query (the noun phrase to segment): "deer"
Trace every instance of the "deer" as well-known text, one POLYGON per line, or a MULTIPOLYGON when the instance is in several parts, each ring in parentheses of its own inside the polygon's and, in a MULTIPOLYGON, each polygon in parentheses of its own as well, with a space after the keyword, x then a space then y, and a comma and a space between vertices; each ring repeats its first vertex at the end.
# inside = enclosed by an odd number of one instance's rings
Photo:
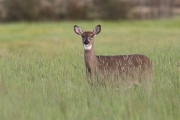
POLYGON ((94 40, 95 36, 101 32, 101 25, 97 25, 94 29, 93 31, 87 31, 83 32, 81 28, 76 25, 74 25, 74 32, 82 37, 82 41, 84 50, 84 60, 86 68, 86 75, 88 79, 87 80, 90 85, 99 84, 103 85, 104 86, 110 85, 112 87, 119 87, 122 82, 119 82, 119 78, 120 79, 126 83, 128 83, 129 87, 134 86, 134 85, 138 86, 142 81, 143 80, 149 85, 151 84, 152 74, 152 62, 150 58, 144 55, 140 54, 122 55, 108 56, 96 55, 94 51, 94 40))

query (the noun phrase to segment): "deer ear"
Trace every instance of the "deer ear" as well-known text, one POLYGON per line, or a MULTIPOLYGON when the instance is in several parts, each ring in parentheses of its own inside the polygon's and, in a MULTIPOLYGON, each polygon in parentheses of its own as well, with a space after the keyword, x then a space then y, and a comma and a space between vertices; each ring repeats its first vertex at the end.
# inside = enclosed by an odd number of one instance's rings
POLYGON ((98 25, 94 28, 93 33, 95 35, 96 35, 100 33, 101 29, 101 25, 98 25))
POLYGON ((83 33, 82 29, 76 25, 74 25, 74 32, 79 35, 82 35, 83 33))

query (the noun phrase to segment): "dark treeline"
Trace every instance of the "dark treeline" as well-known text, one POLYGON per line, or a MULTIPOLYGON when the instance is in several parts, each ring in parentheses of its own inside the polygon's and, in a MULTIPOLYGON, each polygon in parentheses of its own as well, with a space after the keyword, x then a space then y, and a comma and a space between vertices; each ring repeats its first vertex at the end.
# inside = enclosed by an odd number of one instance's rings
POLYGON ((86 20, 97 19, 108 20, 129 19, 151 19, 158 18, 171 17, 175 15, 180 15, 180 1, 176 0, 0 0, 0 21, 48 21, 71 20, 86 20))

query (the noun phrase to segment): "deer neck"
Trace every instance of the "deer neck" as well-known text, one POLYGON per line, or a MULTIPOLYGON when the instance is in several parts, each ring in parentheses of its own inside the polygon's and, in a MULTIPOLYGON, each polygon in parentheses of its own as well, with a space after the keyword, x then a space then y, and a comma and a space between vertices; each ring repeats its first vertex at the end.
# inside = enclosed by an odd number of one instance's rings
POLYGON ((88 69, 96 68, 98 63, 98 61, 94 51, 93 47, 89 50, 84 50, 84 58, 86 66, 88 69))

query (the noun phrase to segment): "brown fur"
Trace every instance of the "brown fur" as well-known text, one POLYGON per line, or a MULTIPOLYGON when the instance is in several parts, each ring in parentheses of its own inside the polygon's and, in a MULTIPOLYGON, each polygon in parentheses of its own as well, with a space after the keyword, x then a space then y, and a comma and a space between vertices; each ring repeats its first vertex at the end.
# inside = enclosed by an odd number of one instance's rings
MULTIPOLYGON (((101 28, 94 28, 96 29, 92 32, 82 32, 81 30, 81 34, 79 32, 79 30, 77 34, 82 35, 82 40, 83 42, 88 39, 90 45, 91 43, 92 47, 90 50, 84 50, 84 57, 86 68, 86 70, 88 78, 88 82, 91 84, 97 83, 93 81, 93 79, 97 79, 98 83, 104 84, 106 86, 107 84, 111 84, 111 86, 119 86, 119 79, 128 83, 131 85, 136 84, 134 85, 139 85, 140 81, 141 83, 142 78, 145 78, 146 81, 149 85, 152 78, 152 61, 147 56, 139 54, 128 55, 108 56, 96 56, 93 48, 95 32, 97 31, 99 31, 98 32, 97 35, 100 32, 99 29, 101 30, 101 28)), ((77 30, 74 31, 77 32, 77 30)))

